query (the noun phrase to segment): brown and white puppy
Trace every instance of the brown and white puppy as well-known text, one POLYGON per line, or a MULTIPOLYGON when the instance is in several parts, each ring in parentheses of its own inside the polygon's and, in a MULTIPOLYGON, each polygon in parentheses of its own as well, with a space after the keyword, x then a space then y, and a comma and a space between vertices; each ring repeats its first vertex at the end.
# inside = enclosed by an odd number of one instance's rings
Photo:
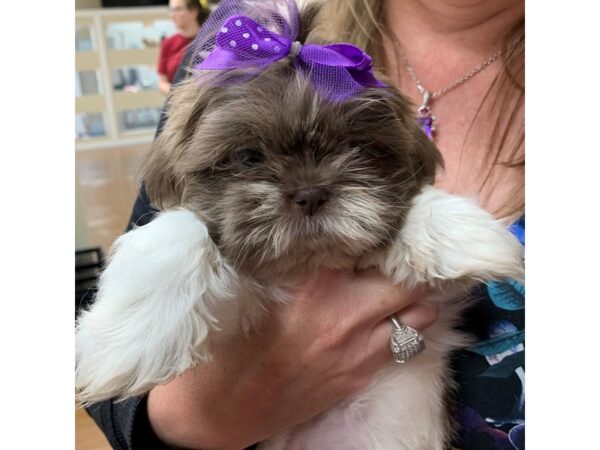
POLYGON ((333 102, 315 92, 307 76, 296 70, 288 59, 273 64, 260 76, 242 83, 225 84, 201 83, 194 76, 176 88, 169 102, 169 118, 143 169, 148 194, 163 211, 151 223, 119 237, 101 280, 96 304, 81 316, 77 329, 77 399, 89 403, 116 396, 140 395, 171 379, 199 361, 210 362, 210 338, 217 333, 239 333, 261 320, 272 302, 286 301, 285 287, 298 278, 323 268, 376 267, 398 284, 428 283, 438 290, 434 300, 440 302, 440 319, 425 334, 427 350, 400 367, 391 362, 365 391, 349 399, 335 409, 262 444, 263 449, 443 449, 452 431, 444 401, 451 382, 446 363, 448 354, 468 341, 453 328, 465 303, 454 299, 477 281, 522 276, 522 257, 520 243, 496 220, 470 200, 453 196, 432 187, 436 169, 441 163, 441 155, 416 124, 407 100, 392 88, 368 88, 344 102, 333 102))

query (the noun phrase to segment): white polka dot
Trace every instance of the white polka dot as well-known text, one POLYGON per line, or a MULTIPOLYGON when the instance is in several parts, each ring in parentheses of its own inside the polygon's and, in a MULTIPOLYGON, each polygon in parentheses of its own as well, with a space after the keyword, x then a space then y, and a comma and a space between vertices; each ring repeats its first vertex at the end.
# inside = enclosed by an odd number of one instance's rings
POLYGON ((251 45, 253 46, 251 46, 253 50, 258 50, 259 46, 255 43, 253 44, 251 45))
POLYGON ((275 51, 279 51, 280 49, 280 47, 279 46, 275 46, 274 49, 275 51))
POLYGON ((239 27, 240 27, 242 23, 241 20, 240 21, 239 19, 235 21, 235 25, 239 27))
POLYGON ((228 28, 226 27, 222 27, 220 31, 223 33, 227 33, 228 32, 228 28))
POLYGON ((271 38, 269 37, 267 37, 263 39, 267 42, 271 41, 271 38))
POLYGON ((237 44, 235 40, 231 40, 229 44, 230 44, 231 47, 236 47, 237 44))
POLYGON ((246 39, 248 39, 250 35, 248 34, 250 33, 243 33, 243 34, 242 36, 246 39))
POLYGON ((258 28, 257 26, 257 31, 260 32, 262 32, 264 29, 263 28, 259 26, 258 28))

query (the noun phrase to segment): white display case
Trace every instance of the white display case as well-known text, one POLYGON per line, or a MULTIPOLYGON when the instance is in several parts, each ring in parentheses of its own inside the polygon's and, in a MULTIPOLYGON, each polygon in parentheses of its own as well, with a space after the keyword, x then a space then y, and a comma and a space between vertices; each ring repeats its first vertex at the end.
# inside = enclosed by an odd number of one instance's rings
POLYGON ((160 43, 164 38, 175 33, 175 28, 168 15, 168 7, 135 7, 137 8, 94 9, 76 11, 75 42, 76 71, 75 78, 75 145, 77 151, 115 148, 151 142, 157 126, 164 97, 158 90, 158 76, 156 72, 160 43))

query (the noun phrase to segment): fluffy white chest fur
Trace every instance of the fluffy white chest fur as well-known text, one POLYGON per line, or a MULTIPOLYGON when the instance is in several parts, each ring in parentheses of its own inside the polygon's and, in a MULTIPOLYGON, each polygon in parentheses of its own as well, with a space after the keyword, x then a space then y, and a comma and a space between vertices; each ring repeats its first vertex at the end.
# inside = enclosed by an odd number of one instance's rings
MULTIPOLYGON (((76 347, 76 382, 79 401, 89 403, 117 396, 141 395, 157 384, 166 382, 203 359, 207 360, 211 335, 215 333, 234 333, 258 319, 260 298, 276 302, 280 293, 277 285, 260 287, 241 277, 221 256, 202 221, 190 211, 178 209, 161 213, 150 224, 133 230, 118 239, 110 263, 101 278, 97 300, 91 309, 82 314, 77 326, 76 347), (253 296, 253 304, 242 301, 249 296, 253 296)), ((263 450, 287 449, 434 450, 443 449, 450 433, 445 398, 451 383, 446 360, 450 352, 465 345, 469 339, 453 329, 465 306, 458 298, 478 281, 507 278, 523 279, 522 247, 504 226, 470 200, 448 194, 427 185, 414 199, 402 229, 393 245, 385 252, 371 255, 360 263, 362 267, 377 267, 394 282, 407 284, 428 283, 437 290, 433 300, 439 302, 440 316, 437 322, 425 332, 427 350, 401 366, 391 362, 364 391, 311 421, 260 444, 263 450)))

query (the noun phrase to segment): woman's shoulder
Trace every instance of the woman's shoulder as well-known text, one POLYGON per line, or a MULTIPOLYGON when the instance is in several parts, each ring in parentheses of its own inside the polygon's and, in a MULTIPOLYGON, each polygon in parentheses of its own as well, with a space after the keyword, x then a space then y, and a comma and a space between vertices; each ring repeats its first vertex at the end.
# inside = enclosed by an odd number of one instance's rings
POLYGON ((183 38, 180 34, 175 34, 168 37, 165 37, 161 42, 161 47, 164 48, 172 48, 180 46, 183 41, 188 42, 187 38, 183 38))

